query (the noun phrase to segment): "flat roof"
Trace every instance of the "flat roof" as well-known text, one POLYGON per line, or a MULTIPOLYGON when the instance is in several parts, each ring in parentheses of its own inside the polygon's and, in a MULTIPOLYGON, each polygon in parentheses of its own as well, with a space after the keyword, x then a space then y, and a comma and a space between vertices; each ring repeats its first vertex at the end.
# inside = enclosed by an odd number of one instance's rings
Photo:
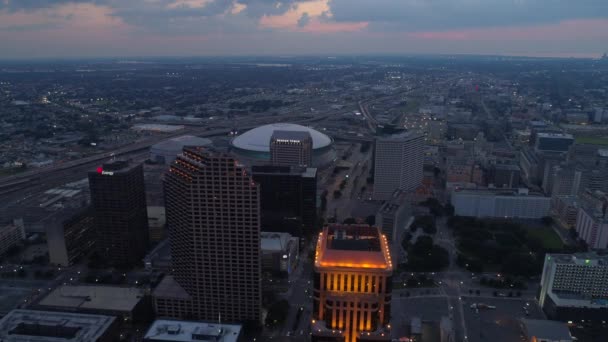
POLYGON ((548 320, 526 319, 521 319, 522 322, 528 334, 528 338, 535 337, 538 339, 544 340, 545 339, 555 341, 571 341, 572 339, 570 332, 567 325, 563 322, 548 320))
POLYGON ((389 246, 385 236, 381 234, 379 228, 365 225, 333 225, 331 226, 326 226, 319 235, 316 249, 315 260, 315 267, 333 267, 363 269, 374 269, 392 271, 393 267, 389 250, 389 246))
POLYGON ((227 342, 236 342, 241 332, 242 326, 237 324, 226 324, 190 321, 170 320, 156 320, 148 330, 144 338, 145 340, 160 341, 174 341, 185 342, 204 341, 227 342))
POLYGON ((16 309, 11 311, 0 320, 0 340, 7 342, 56 342, 61 341, 65 342, 74 341, 96 341, 103 336, 108 329, 113 323, 116 318, 111 316, 49 311, 27 310, 16 309), (42 332, 49 332, 46 334, 40 332, 42 332))
POLYGON ((289 233, 275 232, 261 232, 261 250, 266 251, 283 251, 287 249, 290 241, 293 237, 289 233))
POLYGON ((542 132, 537 134, 538 137, 549 138, 561 138, 574 139, 574 138, 572 134, 562 133, 546 132, 542 132))
POLYGON ((100 286, 79 286, 63 285, 58 287, 41 300, 38 305, 42 306, 71 308, 82 309, 92 309, 131 312, 144 296, 144 290, 132 287, 100 286))

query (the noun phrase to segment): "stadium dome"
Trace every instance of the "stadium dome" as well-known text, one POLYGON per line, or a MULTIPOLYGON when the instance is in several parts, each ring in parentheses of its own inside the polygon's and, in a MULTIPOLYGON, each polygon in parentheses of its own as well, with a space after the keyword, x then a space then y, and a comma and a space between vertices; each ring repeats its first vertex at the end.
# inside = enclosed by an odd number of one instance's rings
POLYGON ((231 145, 239 157, 241 161, 252 163, 259 161, 267 161, 270 157, 270 140, 275 130, 286 131, 302 131, 310 133, 313 143, 313 166, 317 167, 321 167, 336 157, 332 148, 333 140, 328 136, 314 129, 297 124, 285 123, 274 123, 254 128, 236 137, 231 141, 231 145))
POLYGON ((170 164, 182 151, 184 146, 212 146, 212 141, 208 139, 189 135, 184 135, 157 143, 150 148, 150 159, 163 164, 170 164))

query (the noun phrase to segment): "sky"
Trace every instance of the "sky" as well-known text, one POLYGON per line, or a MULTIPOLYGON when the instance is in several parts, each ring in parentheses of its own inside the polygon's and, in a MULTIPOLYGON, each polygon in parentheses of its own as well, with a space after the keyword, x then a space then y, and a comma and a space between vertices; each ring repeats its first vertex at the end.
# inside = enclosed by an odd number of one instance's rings
POLYGON ((37 58, 125 57, 136 56, 315 55, 419 54, 474 54, 567 57, 598 57, 608 50, 608 0, 0 0, 0 59, 37 58))

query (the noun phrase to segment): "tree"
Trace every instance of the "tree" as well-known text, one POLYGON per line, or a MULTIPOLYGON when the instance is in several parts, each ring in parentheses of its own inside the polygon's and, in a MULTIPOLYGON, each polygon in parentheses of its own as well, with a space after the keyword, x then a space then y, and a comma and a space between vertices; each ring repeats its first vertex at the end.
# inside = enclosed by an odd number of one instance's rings
POLYGON ((553 223, 553 218, 550 216, 545 216, 541 218, 541 220, 542 224, 546 226, 551 226, 553 223))
POLYGON ((272 304, 269 309, 265 322, 267 326, 273 327, 282 324, 287 316, 289 309, 289 303, 287 300, 283 299, 272 304))

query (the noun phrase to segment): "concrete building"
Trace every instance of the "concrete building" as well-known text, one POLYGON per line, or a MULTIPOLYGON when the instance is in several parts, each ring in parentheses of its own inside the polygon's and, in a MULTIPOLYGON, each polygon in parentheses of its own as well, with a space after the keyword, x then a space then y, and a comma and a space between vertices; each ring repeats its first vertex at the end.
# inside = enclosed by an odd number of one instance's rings
POLYGON ((165 208, 160 206, 148 206, 147 209, 148 218, 149 236, 151 242, 158 242, 166 238, 166 217, 165 208))
POLYGON ((375 142, 374 179, 373 198, 377 200, 388 200, 395 190, 399 190, 413 191, 422 184, 423 172, 424 152, 423 148, 424 140, 423 136, 410 132, 405 132, 388 136, 377 137, 375 142))
POLYGON ((54 342, 58 341, 69 342, 113 342, 118 340, 117 327, 117 319, 112 316, 84 314, 31 310, 12 310, 0 320, 0 341, 9 342, 54 342))
POLYGON ((496 187, 501 188, 517 188, 520 184, 521 170, 518 165, 510 164, 495 164, 490 167, 487 176, 487 184, 492 184, 496 187))
POLYGON ((376 215, 376 223, 381 229, 382 234, 386 236, 389 242, 394 242, 398 237, 398 229, 403 229, 408 220, 411 216, 411 207, 407 201, 406 195, 402 190, 398 190, 393 193, 390 199, 384 202, 376 215))
POLYGON ((0 256, 4 255, 10 248, 20 243, 20 242, 26 238, 24 225, 22 220, 14 220, 11 224, 0 226, 0 256))
POLYGON ((251 175, 254 181, 259 184, 260 190, 261 224, 266 231, 287 232, 295 236, 312 235, 315 231, 314 227, 317 222, 317 169, 296 167, 265 165, 267 166, 252 166, 251 175))
POLYGON ((123 264, 134 265, 140 263, 146 253, 149 243, 149 233, 143 171, 142 164, 131 164, 126 161, 112 161, 88 173, 91 198, 91 206, 94 211, 95 227, 97 234, 97 249, 101 256, 114 265, 123 264))
POLYGON ((50 225, 47 228, 47 241, 50 263, 54 265, 68 267, 84 257, 95 249, 97 237, 95 229, 94 214, 90 207, 76 213, 62 224, 50 225))
POLYGON ((202 341, 225 342, 235 342, 240 341, 242 326, 237 324, 211 323, 189 321, 167 320, 155 320, 144 336, 144 342, 195 342, 202 341))
POLYGON ((333 225, 324 228, 319 235, 315 255, 313 288, 312 341, 338 341, 351 342, 374 341, 390 341, 390 310, 393 267, 387 239, 380 232, 379 228, 360 225, 333 225))
POLYGON ((305 131, 297 131, 275 130, 271 136, 270 147, 270 160, 273 165, 288 166, 294 166, 307 167, 312 166, 312 150, 313 142, 310 133, 305 131))
POLYGON ((182 319, 190 317, 199 320, 215 320, 220 315, 227 322, 261 321, 260 195, 258 186, 246 171, 244 166, 231 156, 211 149, 186 147, 177 158, 165 176, 166 217, 169 230, 173 276, 166 276, 153 292, 157 316, 182 319))
POLYGON ((574 138, 571 134, 559 133, 538 133, 536 137, 534 148, 535 152, 568 152, 570 148, 574 143, 574 138))
POLYGON ((261 249, 262 271, 277 275, 289 276, 295 269, 299 261, 299 239, 287 233, 265 232, 261 232, 261 249))
POLYGON ((543 196, 542 194, 529 193, 527 189, 466 189, 460 190, 456 189, 452 194, 451 198, 451 202, 455 209, 455 215, 463 216, 505 218, 515 218, 538 219, 550 214, 551 198, 543 196))
POLYGON ((575 196, 581 191, 585 183, 585 174, 584 170, 571 164, 570 166, 554 166, 549 176, 551 180, 545 183, 550 188, 544 189, 547 194, 553 196, 575 196))
POLYGON ((446 167, 446 182, 451 183, 469 183, 479 185, 483 185, 483 171, 480 165, 471 158, 467 159, 453 158, 449 158, 446 167))
POLYGON ((546 254, 541 281, 541 289, 539 297, 539 303, 549 319, 565 321, 603 321, 608 320, 608 277, 608 257, 598 255, 594 253, 580 253, 576 254, 546 254))
POLYGON ((576 225, 579 207, 580 207, 580 202, 577 196, 553 196, 551 200, 551 209, 553 213, 554 217, 556 217, 565 225, 569 227, 575 227, 576 225))
POLYGON ((91 286, 85 285, 79 286, 65 285, 61 285, 48 294, 33 307, 42 310, 106 315, 120 317, 120 322, 144 321, 151 317, 151 304, 146 294, 144 289, 132 287, 106 286, 91 286))
POLYGON ((587 205, 583 205, 578 210, 576 222, 576 230, 578 234, 578 237, 586 242, 589 248, 594 249, 604 249, 608 247, 608 219, 606 216, 606 207, 604 206, 601 210, 587 205))
POLYGON ((180 154, 185 146, 201 147, 212 146, 212 141, 206 138, 202 138, 190 135, 184 135, 160 142, 151 146, 150 151, 150 160, 154 161, 161 164, 168 165, 174 161, 178 154, 180 154))
POLYGON ((549 320, 521 319, 521 323, 522 329, 526 338, 526 342, 573 342, 574 340, 570 333, 568 327, 565 323, 556 321, 549 320))

